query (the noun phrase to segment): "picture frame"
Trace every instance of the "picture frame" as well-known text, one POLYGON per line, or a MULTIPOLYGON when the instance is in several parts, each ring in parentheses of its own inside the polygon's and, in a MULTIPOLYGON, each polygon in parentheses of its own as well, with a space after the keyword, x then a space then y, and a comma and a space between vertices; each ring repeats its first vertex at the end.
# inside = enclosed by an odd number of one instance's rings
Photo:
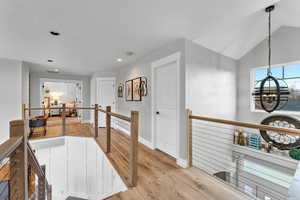
POLYGON ((139 77, 132 80, 132 95, 133 101, 140 101, 142 100, 141 91, 141 83, 142 79, 143 78, 139 77))
POLYGON ((133 80, 129 80, 125 82, 125 100, 128 101, 133 101, 133 80))
POLYGON ((124 91, 124 86, 121 82, 118 87, 117 94, 118 92, 118 97, 121 98, 123 97, 123 92, 124 94, 123 89, 124 91))

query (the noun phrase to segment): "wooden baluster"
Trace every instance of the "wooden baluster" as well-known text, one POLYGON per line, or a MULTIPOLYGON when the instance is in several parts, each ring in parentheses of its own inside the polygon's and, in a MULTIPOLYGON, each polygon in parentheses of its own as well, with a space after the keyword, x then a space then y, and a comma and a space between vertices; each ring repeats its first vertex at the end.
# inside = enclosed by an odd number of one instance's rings
POLYGON ((62 135, 65 136, 66 134, 66 104, 62 104, 62 111, 61 115, 62 119, 62 135))
POLYGON ((43 116, 46 116, 46 109, 45 105, 42 105, 43 116))
POLYGON ((27 200, 28 198, 28 162, 27 145, 27 141, 28 125, 27 121, 21 120, 10 121, 10 137, 14 137, 23 136, 23 141, 20 145, 10 157, 10 200, 27 200))
POLYGON ((52 185, 49 185, 47 193, 47 200, 52 200, 52 185))
POLYGON ((129 159, 129 182, 130 186, 136 186, 137 182, 137 178, 138 178, 137 174, 138 166, 138 140, 139 122, 139 112, 135 111, 131 111, 131 119, 130 136, 130 140, 129 159))
POLYGON ((191 167, 192 167, 192 119, 190 119, 191 114, 192 116, 192 111, 188 109, 186 111, 186 121, 188 140, 188 166, 191 167))
POLYGON ((106 152, 109 153, 111 152, 111 115, 109 114, 111 111, 111 106, 107 106, 106 109, 106 139, 107 137, 106 146, 107 144, 106 152))
POLYGON ((94 115, 94 119, 95 133, 95 138, 99 137, 98 136, 99 127, 98 124, 99 118, 98 120, 99 116, 99 105, 97 104, 95 104, 94 115))
POLYGON ((25 120, 26 118, 26 104, 22 104, 22 119, 25 120))
MULTIPOLYGON (((45 195, 46 189, 46 184, 45 177, 39 177, 38 182, 38 200, 45 200, 46 198, 46 193, 45 195)), ((45 175, 45 165, 44 165, 40 167, 42 168, 42 169, 45 175)))

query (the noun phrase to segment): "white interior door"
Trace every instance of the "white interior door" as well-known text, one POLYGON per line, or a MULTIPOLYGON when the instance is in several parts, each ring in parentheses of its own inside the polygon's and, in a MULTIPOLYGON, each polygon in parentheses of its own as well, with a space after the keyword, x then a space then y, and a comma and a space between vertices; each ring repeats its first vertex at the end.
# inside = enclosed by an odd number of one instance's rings
POLYGON ((164 65, 158 66, 154 69, 154 78, 155 84, 154 93, 154 114, 155 118, 154 127, 156 136, 155 138, 156 144, 156 148, 176 158, 177 144, 177 105, 178 107, 177 96, 178 81, 177 62, 175 61, 164 65))
MULTIPOLYGON (((99 105, 101 109, 105 109, 106 106, 111 106, 111 109, 113 113, 115 110, 115 78, 101 78, 97 80, 97 102, 99 105)), ((104 127, 106 126, 105 115, 104 113, 100 112, 99 117, 99 127, 104 127)))

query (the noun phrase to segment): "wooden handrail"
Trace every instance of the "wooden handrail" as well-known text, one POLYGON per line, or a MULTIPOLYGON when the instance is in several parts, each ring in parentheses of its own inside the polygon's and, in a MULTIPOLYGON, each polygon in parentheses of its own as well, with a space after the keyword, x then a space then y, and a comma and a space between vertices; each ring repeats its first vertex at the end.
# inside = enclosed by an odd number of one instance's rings
MULTIPOLYGON (((32 168, 35 171, 39 178, 38 184, 44 183, 44 190, 39 190, 39 194, 44 192, 46 194, 47 189, 47 195, 49 200, 51 200, 52 196, 51 191, 52 193, 51 187, 48 183, 46 177, 45 172, 42 171, 40 166, 28 142, 28 134, 27 136, 28 128, 28 120, 15 120, 10 122, 10 139, 0 145, 0 161, 9 156, 9 180, 10 188, 9 199, 18 200, 24 200, 28 199, 29 195, 29 189, 29 185, 31 185, 31 178, 28 174, 32 168)), ((39 199, 45 200, 45 196, 39 196, 39 199)))
POLYGON ((190 114, 189 118, 192 119, 205 121, 218 123, 230 125, 243 127, 262 130, 268 131, 272 131, 285 133, 289 134, 300 135, 300 129, 296 129, 279 127, 271 126, 267 125, 263 125, 252 123, 241 122, 237 121, 228 120, 213 118, 199 116, 191 115, 190 114))
MULTIPOLYGON (((63 109, 63 106, 59 107, 51 107, 47 108, 41 107, 28 108, 24 108, 24 110, 28 111, 29 110, 56 110, 63 109)), ((79 109, 84 110, 94 110, 94 107, 64 107, 67 109, 74 109, 81 110, 79 109)))
POLYGON ((128 122, 131 122, 131 117, 126 116, 118 113, 110 112, 105 111, 107 110, 99 109, 99 111, 105 113, 114 117, 116 117, 120 119, 124 120, 128 122))
POLYGON ((47 191, 47 196, 51 199, 52 188, 49 184, 46 177, 45 170, 45 165, 44 167, 40 165, 29 143, 27 143, 28 159, 31 164, 33 168, 33 169, 41 181, 39 181, 39 186, 41 185, 43 186, 44 184, 45 188, 42 187, 41 191, 39 192, 43 193, 43 200, 45 196, 45 192, 44 189, 48 190, 47 191), (43 184, 40 184, 41 183, 43 184))
POLYGON ((107 113, 110 115, 118 118, 124 120, 128 122, 131 122, 131 117, 130 117, 120 114, 112 112, 107 113))
POLYGON ((33 151, 30 145, 28 144, 27 143, 28 157, 31 162, 30 162, 33 166, 35 170, 37 175, 41 178, 45 178, 46 176, 39 163, 35 156, 33 151))
POLYGON ((21 136, 17 137, 13 137, 7 140, 3 143, 0 146, 0 161, 1 161, 7 157, 9 157, 11 154, 12 153, 18 148, 23 141, 23 137, 21 136))
POLYGON ((100 109, 98 110, 106 114, 106 153, 110 153, 111 151, 111 116, 116 117, 125 121, 130 122, 130 135, 129 156, 128 163, 129 167, 128 176, 128 180, 129 186, 133 187, 137 185, 138 173, 138 145, 139 123, 139 112, 135 111, 131 111, 131 117, 128 117, 124 115, 112 112, 111 111, 111 106, 106 106, 106 110, 100 109))

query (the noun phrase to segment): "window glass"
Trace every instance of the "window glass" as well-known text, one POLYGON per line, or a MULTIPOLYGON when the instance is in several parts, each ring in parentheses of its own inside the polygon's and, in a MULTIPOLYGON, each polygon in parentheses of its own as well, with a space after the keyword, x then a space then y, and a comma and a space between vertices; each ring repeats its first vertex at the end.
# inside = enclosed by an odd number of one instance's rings
MULTIPOLYGON (((287 111, 300 112, 300 64, 291 64, 293 65, 289 65, 274 67, 271 68, 272 76, 273 76, 279 79, 282 79, 288 86, 290 93, 289 99, 286 105, 280 110, 287 111)), ((255 70, 255 81, 254 86, 258 87, 260 81, 266 77, 267 73, 267 68, 259 68, 255 70)), ((254 102, 255 108, 255 109, 260 110, 261 108, 260 104, 254 102)))
POLYGON ((258 69, 254 72, 256 72, 255 75, 256 76, 255 79, 257 81, 259 81, 265 78, 267 74, 267 70, 265 69, 258 69))
POLYGON ((279 67, 272 67, 271 70, 272 76, 278 78, 278 79, 282 79, 283 77, 283 72, 282 74, 283 70, 283 67, 281 66, 279 67))
POLYGON ((284 67, 284 70, 285 78, 300 78, 300 64, 296 64, 294 65, 288 65, 284 67))

